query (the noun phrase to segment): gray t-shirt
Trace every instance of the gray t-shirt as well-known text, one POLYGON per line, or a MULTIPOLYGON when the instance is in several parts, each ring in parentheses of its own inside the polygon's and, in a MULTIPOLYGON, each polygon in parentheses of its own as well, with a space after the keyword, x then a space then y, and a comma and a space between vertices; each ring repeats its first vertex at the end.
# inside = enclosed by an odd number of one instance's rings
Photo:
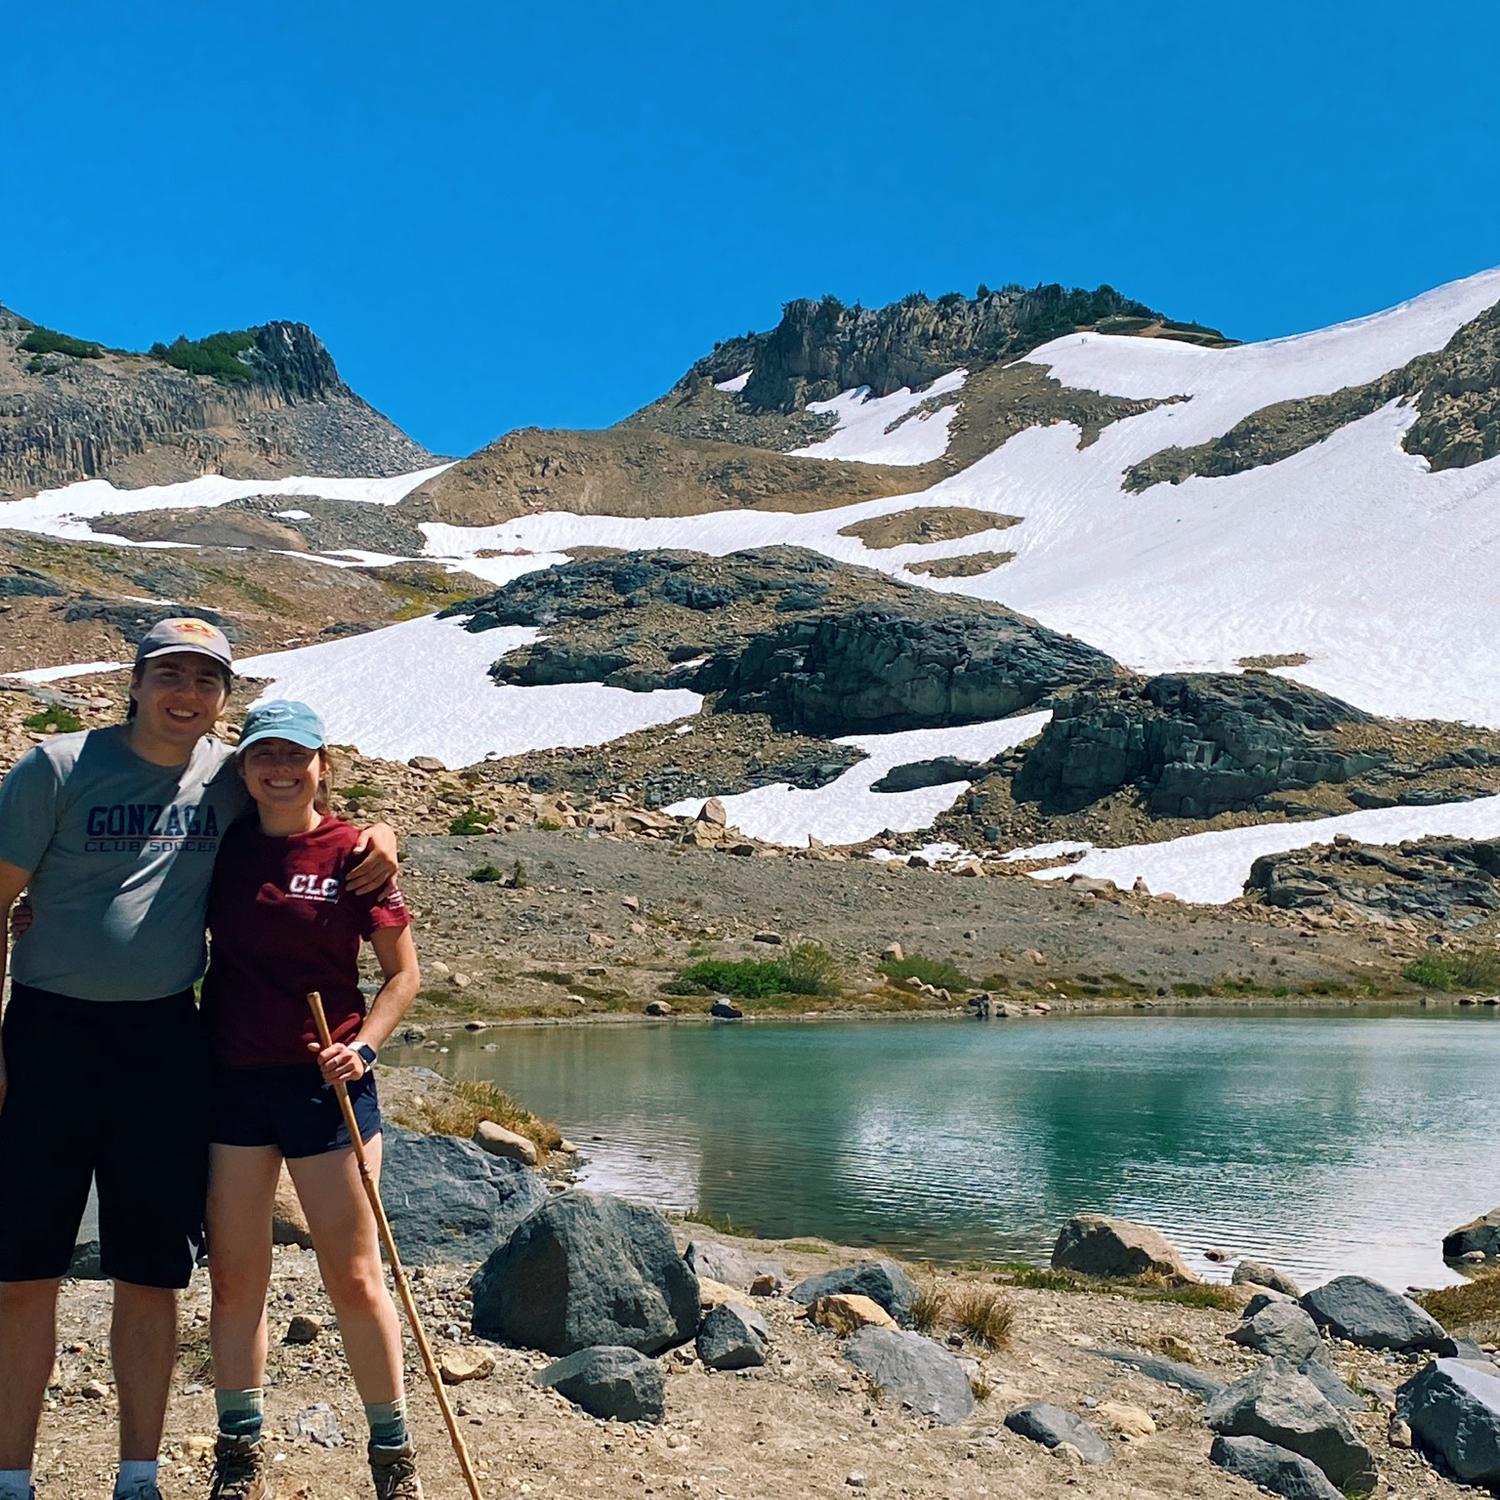
POLYGON ((54 737, 27 752, 0 785, 0 858, 31 872, 29 889, 34 925, 12 948, 11 973, 21 983, 87 1000, 138 1001, 172 995, 192 985, 204 972, 206 907, 215 855, 224 829, 250 804, 229 747, 209 737, 199 741, 185 767, 161 767, 131 750, 125 725, 54 737))

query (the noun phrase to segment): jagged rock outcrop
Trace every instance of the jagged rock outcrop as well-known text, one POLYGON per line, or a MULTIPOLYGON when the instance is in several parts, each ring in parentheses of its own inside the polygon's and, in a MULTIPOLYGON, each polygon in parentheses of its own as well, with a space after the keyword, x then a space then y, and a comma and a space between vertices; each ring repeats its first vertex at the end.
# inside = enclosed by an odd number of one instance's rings
POLYGON ((1500 842, 1443 838, 1401 843, 1398 847, 1364 845, 1346 838, 1327 844, 1257 858, 1245 885, 1246 895, 1266 906, 1331 913, 1339 908, 1380 923, 1404 921, 1440 925, 1458 932, 1473 927, 1500 912, 1500 842))
POLYGON ((276 321, 247 331, 236 359, 246 374, 231 380, 187 372, 150 355, 98 349, 96 358, 59 352, 31 353, 21 347, 33 330, 27 321, 0 307, 0 498, 10 498, 88 478, 106 478, 124 486, 174 482, 207 473, 269 478, 295 473, 342 475, 396 475, 432 464, 433 457, 355 394, 342 380, 326 348, 305 324, 276 321))
POLYGON ((1383 751, 1339 748, 1330 735, 1344 725, 1370 723, 1370 715, 1330 696, 1271 675, 1170 674, 1147 680, 1080 692, 1056 706, 1053 719, 1025 757, 1013 784, 1017 800, 1038 802, 1046 812, 1070 812, 1129 787, 1140 791, 1152 816, 1206 818, 1221 812, 1248 809, 1267 794, 1346 780, 1389 759, 1383 751))
MULTIPOLYGON (((1029 289, 1013 286, 968 297, 955 293, 932 300, 918 292, 882 308, 849 307, 833 297, 790 301, 775 329, 722 343, 688 372, 678 389, 695 381, 723 382, 750 370, 750 377, 741 394, 745 406, 763 411, 788 413, 862 385, 881 396, 905 387, 918 389, 955 368, 1015 357, 1077 327, 1122 324, 1116 331, 1133 333, 1149 323, 1173 331, 1160 314, 1104 285, 1092 291, 1044 283, 1029 289)), ((1213 331, 1175 325, 1180 333, 1219 339, 1213 331)))
POLYGON ((454 607, 452 612, 471 615, 470 630, 525 624, 547 629, 548 638, 498 660, 491 672, 501 682, 529 685, 597 681, 634 690, 679 687, 717 696, 719 711, 766 714, 777 728, 827 736, 958 724, 1000 718, 1035 704, 1059 687, 1112 677, 1116 666, 1105 654, 992 603, 934 593, 797 548, 766 548, 715 558, 679 552, 641 552, 563 566, 524 576, 495 593, 454 607))

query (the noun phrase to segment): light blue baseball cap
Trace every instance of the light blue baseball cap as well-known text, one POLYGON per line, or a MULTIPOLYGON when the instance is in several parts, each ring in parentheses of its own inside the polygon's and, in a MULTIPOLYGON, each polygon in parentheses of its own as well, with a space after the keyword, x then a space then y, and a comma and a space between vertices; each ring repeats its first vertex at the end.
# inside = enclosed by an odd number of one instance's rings
POLYGON ((305 703, 292 700, 274 700, 253 705, 246 716, 239 742, 240 751, 259 740, 275 738, 289 741, 309 749, 322 748, 326 743, 326 733, 320 717, 305 703))

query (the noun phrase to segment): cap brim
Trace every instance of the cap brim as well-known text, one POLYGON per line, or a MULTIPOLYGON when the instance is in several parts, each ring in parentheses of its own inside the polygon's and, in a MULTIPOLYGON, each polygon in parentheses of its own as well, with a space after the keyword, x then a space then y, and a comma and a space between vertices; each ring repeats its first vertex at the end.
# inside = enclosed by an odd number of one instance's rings
POLYGON ((326 741, 306 731, 290 728, 279 727, 273 728, 268 727, 241 739, 238 743, 237 749, 242 750, 259 741, 270 739, 279 739, 300 745, 309 749, 319 749, 324 748, 326 741))
POLYGON ((206 647, 189 644, 171 644, 137 656, 136 664, 167 655, 180 654, 197 654, 213 661, 233 675, 233 663, 221 654, 206 647))

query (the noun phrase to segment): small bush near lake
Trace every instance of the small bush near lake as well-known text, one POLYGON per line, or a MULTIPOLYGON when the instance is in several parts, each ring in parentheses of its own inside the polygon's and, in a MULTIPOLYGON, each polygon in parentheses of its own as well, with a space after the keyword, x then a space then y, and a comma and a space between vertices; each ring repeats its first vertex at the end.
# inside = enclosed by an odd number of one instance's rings
POLYGON ((466 878, 471 881, 478 883, 497 883, 505 880, 505 873, 494 865, 488 863, 477 867, 469 872, 466 878))
POLYGON ((50 705, 44 709, 25 718, 22 722, 25 728, 42 733, 70 733, 80 731, 83 726, 81 720, 68 708, 58 705, 50 705))
POLYGON ((676 983, 689 987, 677 993, 713 992, 754 999, 782 994, 829 995, 837 992, 837 965, 831 954, 816 944, 804 943, 792 948, 785 957, 769 960, 703 960, 680 970, 676 983))
POLYGON ((968 1284, 949 1292, 947 1300, 947 1316, 960 1332, 991 1349, 999 1349, 1007 1343, 1014 1326, 1015 1311, 1013 1306, 1000 1289, 993 1286, 968 1284))
POLYGON ((541 1161, 561 1144, 562 1136, 557 1126, 534 1115, 492 1084, 481 1081, 460 1081, 452 1085, 454 1096, 442 1100, 418 1099, 413 1106, 415 1113, 403 1112, 397 1115, 395 1123, 429 1134, 444 1134, 470 1139, 481 1121, 489 1120, 529 1139, 536 1145, 541 1161))
POLYGON ((101 346, 44 327, 35 327, 20 341, 19 350, 38 355, 55 353, 77 358, 97 359, 102 357, 103 351, 101 346))
POLYGON ((682 1222, 697 1224, 729 1237, 742 1238, 751 1238, 751 1231, 735 1222, 727 1216, 696 1205, 682 1214, 682 1222))
POLYGON ((961 991, 972 987, 969 978, 951 962, 932 958, 919 954, 910 954, 898 960, 884 960, 880 966, 881 971, 894 980, 916 978, 935 987, 961 991))
POLYGON ((1185 1306, 1230 1311, 1239 1310, 1239 1296, 1228 1287, 1209 1283, 1185 1283, 1152 1273, 1132 1278, 1091 1278, 1074 1272, 1033 1266, 1018 1262, 1004 1262, 988 1267, 1004 1284, 1032 1290, 1085 1293, 1108 1293, 1130 1297, 1136 1300, 1168 1302, 1185 1306))
POLYGON ((935 1282, 929 1282, 919 1287, 912 1303, 911 1320, 913 1328, 924 1334, 931 1334, 939 1325, 947 1308, 947 1298, 943 1287, 935 1282))
POLYGON ((152 345, 149 352, 151 357, 186 372, 231 381, 247 381, 254 378, 254 371, 239 356, 254 346, 254 336, 250 331, 219 332, 198 340, 190 340, 181 335, 169 345, 158 342, 152 345))
POLYGON ((1500 953, 1492 949, 1477 948, 1460 951, 1439 951, 1425 954, 1411 961, 1403 969, 1403 978, 1426 989, 1442 991, 1463 991, 1500 993, 1500 953))
POLYGON ((1491 1272, 1460 1284, 1418 1294, 1414 1299, 1449 1331, 1475 1330, 1487 1338, 1494 1337, 1490 1330, 1500 1327, 1500 1273, 1491 1272))

